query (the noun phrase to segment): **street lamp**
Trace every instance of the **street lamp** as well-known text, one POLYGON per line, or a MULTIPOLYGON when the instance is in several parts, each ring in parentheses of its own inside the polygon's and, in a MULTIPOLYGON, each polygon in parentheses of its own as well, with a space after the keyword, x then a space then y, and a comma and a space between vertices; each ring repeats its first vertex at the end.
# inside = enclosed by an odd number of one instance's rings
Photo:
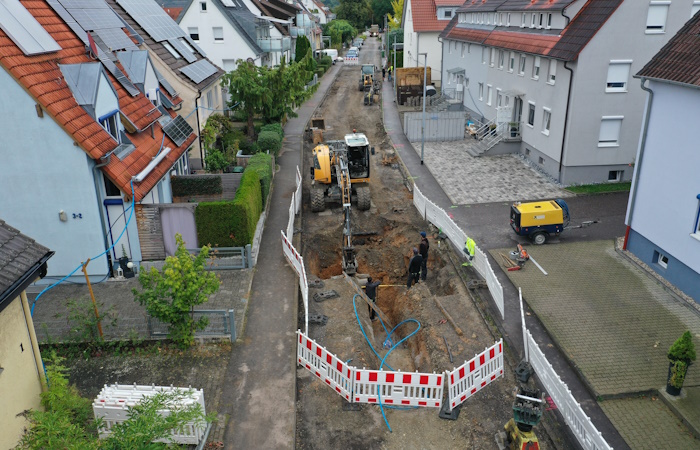
POLYGON ((395 92, 396 90, 396 47, 397 33, 394 33, 394 42, 392 47, 393 49, 393 64, 392 68, 393 84, 393 88, 395 92))
POLYGON ((427 70, 427 53, 419 53, 417 57, 424 56, 424 70, 423 93, 423 104, 422 117, 421 140, 421 165, 425 164, 424 163, 423 156, 424 156, 425 130, 425 119, 426 97, 427 70))

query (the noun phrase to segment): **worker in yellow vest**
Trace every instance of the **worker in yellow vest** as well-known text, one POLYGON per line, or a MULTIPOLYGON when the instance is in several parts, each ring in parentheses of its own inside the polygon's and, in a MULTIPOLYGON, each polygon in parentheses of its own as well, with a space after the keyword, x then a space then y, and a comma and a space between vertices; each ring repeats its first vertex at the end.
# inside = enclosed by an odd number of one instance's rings
POLYGON ((463 250, 467 257, 467 261, 462 264, 462 266, 467 267, 472 266, 472 261, 474 257, 475 253, 475 241, 469 237, 468 237, 465 243, 465 246, 463 250))

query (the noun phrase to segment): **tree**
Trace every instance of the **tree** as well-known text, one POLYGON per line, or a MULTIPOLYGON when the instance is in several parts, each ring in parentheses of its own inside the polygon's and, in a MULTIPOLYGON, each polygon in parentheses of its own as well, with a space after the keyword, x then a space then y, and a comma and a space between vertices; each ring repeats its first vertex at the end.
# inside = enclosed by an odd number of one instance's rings
POLYGON ((331 36, 331 45, 339 46, 341 44, 353 38, 357 35, 357 31, 349 21, 340 19, 341 20, 334 20, 328 23, 323 33, 331 36))
POLYGON ((168 393, 162 392, 144 399, 136 405, 127 409, 128 419, 111 428, 112 433, 105 439, 99 440, 96 434, 102 422, 94 419, 91 401, 80 396, 76 388, 68 384, 67 371, 62 364, 62 359, 53 354, 47 361, 46 371, 50 389, 41 394, 41 401, 44 411, 30 410, 22 414, 28 419, 29 424, 16 449, 22 450, 71 449, 89 450, 146 449, 151 450, 173 448, 164 443, 155 443, 154 440, 169 438, 173 431, 183 431, 190 422, 203 427, 211 418, 205 417, 200 405, 194 402, 186 406, 184 401, 191 395, 178 392, 168 393), (162 416, 159 412, 166 409, 170 411, 170 415, 162 416))
POLYGON ((255 135, 254 118, 270 100, 270 92, 263 83, 263 71, 267 68, 257 67, 253 62, 238 60, 237 69, 224 75, 222 84, 227 87, 230 94, 230 100, 229 107, 233 108, 237 103, 239 108, 243 110, 247 117, 247 134, 252 140, 255 135))
POLYGON ((296 41, 295 56, 295 62, 301 62, 304 58, 311 47, 310 43, 307 37, 302 35, 297 37, 296 41))
POLYGON ((392 0, 391 4, 393 11, 393 15, 388 13, 388 27, 392 30, 398 29, 402 27, 402 19, 404 3, 404 0, 392 0))
MULTIPOLYGON (((369 2, 369 0, 341 0, 339 5, 336 10, 337 19, 345 20, 355 28, 362 30, 368 27, 372 22, 372 16, 373 12, 369 2)), ((335 21, 331 21, 331 26, 335 21)))
POLYGON ((382 27, 384 26, 384 16, 394 11, 393 9, 392 0, 371 0, 371 5, 373 12, 373 23, 378 24, 382 27))
POLYGON ((133 289, 135 300, 145 307, 150 315, 168 324, 170 338, 181 348, 185 348, 193 344, 195 330, 206 328, 207 320, 203 317, 198 320, 194 320, 194 307, 207 301, 209 295, 215 293, 219 288, 220 283, 215 273, 206 271, 205 263, 210 251, 210 246, 204 246, 195 258, 187 249, 180 233, 176 234, 177 249, 174 256, 167 257, 161 273, 153 266, 150 271, 142 270, 139 276, 139 281, 143 289, 141 292, 133 289))

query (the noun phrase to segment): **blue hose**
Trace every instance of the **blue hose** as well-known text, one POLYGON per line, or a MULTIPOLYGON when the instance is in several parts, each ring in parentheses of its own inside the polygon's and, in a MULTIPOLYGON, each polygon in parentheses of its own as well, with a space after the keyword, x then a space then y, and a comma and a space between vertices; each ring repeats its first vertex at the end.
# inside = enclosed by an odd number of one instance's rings
MULTIPOLYGON (((395 371, 389 364, 386 364, 386 359, 391 352, 402 343, 414 335, 420 330, 421 326, 420 322, 411 318, 403 321, 396 325, 392 330, 387 332, 387 341, 391 342, 391 334, 401 325, 408 322, 415 322, 418 326, 416 329, 393 345, 391 347, 381 360, 379 370, 381 370, 385 364, 390 370, 395 371)), ((368 338, 359 319, 356 304, 356 297, 360 296, 356 293, 353 297, 353 305, 357 321, 364 336, 368 344, 379 360, 379 355, 368 338)), ((393 432, 387 420, 381 400, 381 391, 378 389, 379 406, 384 420, 390 432, 393 432)), ((393 409, 409 409, 401 406, 386 406, 393 409)), ((377 315, 385 331, 387 331, 383 321, 379 315, 377 315)))

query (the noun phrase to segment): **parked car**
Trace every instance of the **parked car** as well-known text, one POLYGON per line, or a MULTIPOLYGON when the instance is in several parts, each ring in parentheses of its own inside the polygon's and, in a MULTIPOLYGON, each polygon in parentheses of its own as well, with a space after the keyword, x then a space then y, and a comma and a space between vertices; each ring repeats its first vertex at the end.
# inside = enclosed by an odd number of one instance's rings
POLYGON ((356 57, 360 56, 359 55, 357 51, 350 49, 352 50, 348 50, 348 51, 346 54, 346 58, 356 57))
POLYGON ((357 53, 358 55, 359 53, 359 48, 355 46, 351 47, 350 48, 348 51, 348 52, 352 52, 353 51, 357 53))

